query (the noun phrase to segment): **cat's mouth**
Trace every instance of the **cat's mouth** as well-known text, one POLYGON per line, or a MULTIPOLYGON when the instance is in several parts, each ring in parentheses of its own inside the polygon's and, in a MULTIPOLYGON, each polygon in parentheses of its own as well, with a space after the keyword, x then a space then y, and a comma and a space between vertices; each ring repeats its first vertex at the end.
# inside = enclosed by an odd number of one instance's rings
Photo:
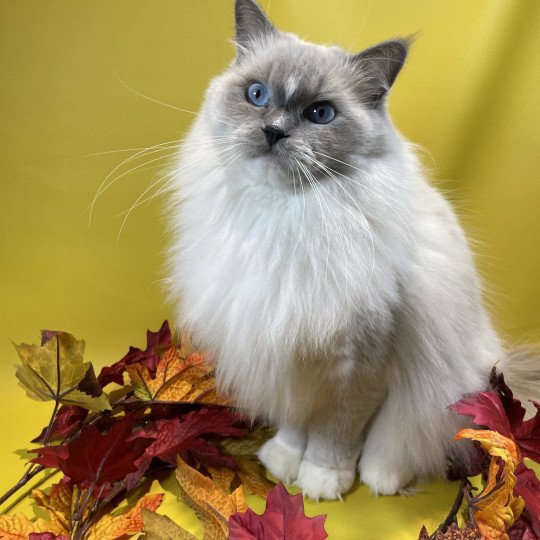
POLYGON ((258 144, 250 146, 247 150, 247 156, 246 157, 262 161, 271 167, 275 167, 281 169, 289 169, 294 163, 297 153, 287 145, 288 141, 285 137, 272 145, 266 144, 258 144))

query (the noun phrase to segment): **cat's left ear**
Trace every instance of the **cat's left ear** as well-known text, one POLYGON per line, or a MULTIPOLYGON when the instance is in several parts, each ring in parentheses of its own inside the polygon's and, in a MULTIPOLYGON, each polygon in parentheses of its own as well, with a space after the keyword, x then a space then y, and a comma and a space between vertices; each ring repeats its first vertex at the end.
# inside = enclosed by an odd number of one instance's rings
POLYGON ((264 12, 255 0, 235 0, 236 41, 238 48, 238 55, 240 56, 247 50, 249 50, 252 43, 262 36, 275 33, 276 30, 264 12))
POLYGON ((382 103, 385 96, 392 86, 397 76, 404 65, 413 37, 408 37, 385 41, 355 55, 350 58, 359 78, 361 98, 364 103, 371 108, 376 108, 382 103))

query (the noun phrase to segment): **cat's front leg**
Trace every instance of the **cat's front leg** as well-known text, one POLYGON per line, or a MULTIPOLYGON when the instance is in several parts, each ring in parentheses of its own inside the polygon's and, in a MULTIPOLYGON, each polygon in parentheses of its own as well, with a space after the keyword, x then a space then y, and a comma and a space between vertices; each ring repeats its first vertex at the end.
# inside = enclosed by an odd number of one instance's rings
POLYGON ((379 404, 384 389, 372 387, 368 392, 345 392, 337 396, 335 401, 329 405, 328 409, 314 416, 309 425, 307 446, 301 462, 296 483, 305 495, 315 500, 324 499, 334 500, 339 499, 351 488, 357 475, 357 464, 362 444, 362 431, 379 404))
MULTIPOLYGON (((316 501, 323 499, 331 500, 340 499, 352 486, 356 477, 356 466, 361 446, 360 435, 349 448, 349 453, 347 457, 337 459, 334 453, 335 449, 328 448, 323 452, 311 451, 308 457, 305 453, 299 468, 295 484, 301 488, 304 495, 316 501)), ((312 447, 320 446, 321 440, 314 442, 315 437, 311 437, 312 447)), ((328 439, 325 444, 328 445, 328 439)))
POLYGON ((301 428, 296 428, 289 426, 283 426, 278 429, 277 434, 263 445, 258 452, 258 456, 261 461, 269 472, 275 477, 287 483, 293 483, 297 478, 299 469, 306 446, 307 442, 307 438, 305 430, 301 428))

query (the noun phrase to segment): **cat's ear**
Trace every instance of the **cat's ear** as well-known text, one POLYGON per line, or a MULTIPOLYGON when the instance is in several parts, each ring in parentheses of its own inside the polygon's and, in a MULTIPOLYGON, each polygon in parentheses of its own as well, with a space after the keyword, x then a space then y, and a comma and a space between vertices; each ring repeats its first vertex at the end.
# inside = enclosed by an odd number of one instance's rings
POLYGON ((414 38, 412 37, 398 38, 380 43, 351 57, 355 70, 359 75, 361 98, 366 105, 372 108, 377 108, 383 101, 384 97, 390 89, 404 64, 411 44, 414 38))
POLYGON ((238 50, 239 57, 247 50, 249 50, 251 44, 262 36, 277 32, 274 27, 264 12, 255 0, 235 0, 236 41, 238 50))

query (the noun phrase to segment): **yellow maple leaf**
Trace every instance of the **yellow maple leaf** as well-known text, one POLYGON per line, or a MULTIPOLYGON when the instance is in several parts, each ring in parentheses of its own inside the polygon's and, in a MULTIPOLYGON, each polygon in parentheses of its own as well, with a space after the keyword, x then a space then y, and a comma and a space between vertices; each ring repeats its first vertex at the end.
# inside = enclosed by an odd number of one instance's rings
POLYGON ((203 526, 205 539, 226 540, 228 533, 228 521, 231 515, 237 512, 247 512, 247 506, 241 485, 229 495, 223 491, 209 478, 203 475, 179 458, 177 462, 176 476, 180 489, 182 499, 189 507, 193 509, 203 526))
POLYGON ((13 344, 21 361, 21 365, 17 366, 16 376, 30 398, 40 401, 54 400, 69 405, 77 405, 96 412, 111 408, 106 396, 102 391, 96 379, 92 365, 87 362, 83 362, 85 344, 84 340, 77 340, 71 334, 60 332, 40 346, 23 344, 13 344))
POLYGON ((483 491, 478 495, 472 498, 469 504, 478 528, 486 540, 509 540, 506 530, 519 518, 524 506, 524 500, 520 497, 515 497, 514 488, 516 481, 515 470, 520 461, 519 451, 514 441, 494 431, 484 430, 463 429, 456 434, 455 439, 470 439, 480 442, 483 448, 491 457, 487 481, 483 491), (500 467, 497 458, 503 459, 504 465, 500 467))

